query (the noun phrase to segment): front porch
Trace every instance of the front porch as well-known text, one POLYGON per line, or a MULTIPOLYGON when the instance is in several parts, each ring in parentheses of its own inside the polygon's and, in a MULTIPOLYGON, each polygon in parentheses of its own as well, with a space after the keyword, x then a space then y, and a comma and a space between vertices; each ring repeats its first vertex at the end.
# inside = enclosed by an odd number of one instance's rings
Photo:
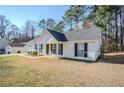
POLYGON ((51 44, 35 44, 35 48, 38 53, 38 55, 43 55, 48 56, 57 57, 58 58, 63 56, 63 44, 61 43, 55 43, 51 44))

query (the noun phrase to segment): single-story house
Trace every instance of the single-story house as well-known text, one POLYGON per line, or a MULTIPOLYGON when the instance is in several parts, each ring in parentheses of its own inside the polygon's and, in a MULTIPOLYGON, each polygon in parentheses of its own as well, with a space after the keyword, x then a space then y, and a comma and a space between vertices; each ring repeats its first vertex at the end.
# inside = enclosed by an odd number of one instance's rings
POLYGON ((76 29, 72 31, 70 31, 63 33, 58 32, 48 29, 44 30, 38 37, 33 40, 30 41, 26 46, 27 52, 30 52, 37 51, 39 55, 46 55, 55 57, 60 58, 67 58, 76 59, 92 61, 96 61, 99 56, 100 56, 101 42, 101 30, 99 28, 95 27, 94 28, 84 29, 86 30, 80 29, 76 29))
POLYGON ((9 41, 3 38, 0 38, 0 54, 10 54, 12 50, 10 44, 9 46, 9 41))
POLYGON ((10 42, 7 40, 3 38, 0 38, 0 54, 12 54, 21 53, 25 53, 26 51, 24 45, 25 47, 25 43, 14 43, 10 42))
POLYGON ((26 51, 25 47, 26 43, 27 42, 23 42, 19 43, 10 43, 11 49, 12 50, 11 53, 14 54, 21 53, 25 53, 26 51))

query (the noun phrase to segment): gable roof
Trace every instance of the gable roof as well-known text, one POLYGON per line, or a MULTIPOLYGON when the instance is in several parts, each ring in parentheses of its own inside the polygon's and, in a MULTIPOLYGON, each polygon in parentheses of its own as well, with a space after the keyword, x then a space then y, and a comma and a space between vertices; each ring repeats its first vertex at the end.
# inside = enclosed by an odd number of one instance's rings
POLYGON ((9 41, 3 38, 0 38, 0 49, 3 48, 5 48, 9 43, 9 41))
MULTIPOLYGON (((53 30, 47 29, 44 31, 48 31, 56 40, 61 42, 70 41, 85 40, 100 40, 100 32, 101 34, 100 29, 96 28, 90 28, 88 29, 83 30, 81 29, 76 29, 72 31, 69 31, 65 33, 58 32, 53 30)), ((40 40, 40 36, 43 34, 40 35, 34 39, 28 42, 27 45, 31 45, 36 43, 39 38, 40 40)))
POLYGON ((67 39, 64 33, 61 33, 53 30, 47 29, 48 32, 58 41, 67 41, 67 39))
POLYGON ((90 29, 83 30, 81 29, 77 29, 73 31, 69 31, 65 33, 65 35, 68 41, 82 40, 99 40, 100 36, 100 32, 99 29, 94 28, 90 28, 90 29))

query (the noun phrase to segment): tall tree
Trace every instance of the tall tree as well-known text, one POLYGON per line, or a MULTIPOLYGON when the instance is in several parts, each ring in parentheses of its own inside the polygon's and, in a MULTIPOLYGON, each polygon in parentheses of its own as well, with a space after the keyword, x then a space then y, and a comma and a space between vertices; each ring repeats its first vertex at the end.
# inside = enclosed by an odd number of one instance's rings
POLYGON ((64 23, 65 22, 61 21, 59 22, 54 26, 54 30, 59 32, 63 32, 64 30, 64 23))
POLYGON ((5 38, 5 34, 6 22, 6 17, 4 15, 0 15, 0 37, 5 38))
POLYGON ((19 29, 16 25, 12 24, 10 27, 10 31, 8 32, 8 36, 7 34, 9 40, 11 40, 19 38, 19 34, 17 33, 19 33, 19 29))
POLYGON ((69 8, 65 13, 63 17, 63 19, 66 25, 70 25, 70 29, 72 29, 74 27, 78 27, 78 23, 79 25, 80 21, 81 23, 84 18, 85 14, 87 14, 89 7, 91 7, 91 6, 77 5, 72 5, 70 6, 69 7, 69 8))
POLYGON ((26 37, 33 38, 35 37, 35 34, 37 26, 35 21, 29 20, 25 23, 25 27, 26 37))
POLYGON ((47 25, 45 20, 43 19, 41 19, 38 24, 40 25, 38 25, 43 31, 45 29, 47 25))
POLYGON ((52 29, 54 29, 55 21, 54 19, 51 18, 47 19, 46 23, 47 27, 47 28, 52 29))

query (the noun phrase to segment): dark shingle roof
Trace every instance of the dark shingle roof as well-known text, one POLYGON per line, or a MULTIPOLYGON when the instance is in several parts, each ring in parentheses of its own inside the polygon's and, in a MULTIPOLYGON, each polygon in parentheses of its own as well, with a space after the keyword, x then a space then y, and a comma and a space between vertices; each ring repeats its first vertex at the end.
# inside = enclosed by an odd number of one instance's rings
MULTIPOLYGON (((65 41, 69 41, 84 40, 99 40, 100 38, 100 32, 101 34, 100 29, 95 28, 91 28, 89 29, 84 30, 80 29, 76 29, 73 31, 69 31, 65 33, 61 33, 53 30, 47 29, 48 32, 58 41, 64 42, 65 41)), ((31 45, 37 42, 40 36, 39 36, 34 39, 28 42, 27 45, 31 45)))
POLYGON ((65 33, 65 35, 68 41, 82 40, 99 40, 100 36, 100 32, 99 29, 93 28, 92 29, 88 29, 84 30, 81 29, 77 29, 73 31, 69 31, 65 33))
POLYGON ((65 34, 52 30, 48 29, 46 30, 58 41, 67 41, 67 39, 65 35, 65 34))

